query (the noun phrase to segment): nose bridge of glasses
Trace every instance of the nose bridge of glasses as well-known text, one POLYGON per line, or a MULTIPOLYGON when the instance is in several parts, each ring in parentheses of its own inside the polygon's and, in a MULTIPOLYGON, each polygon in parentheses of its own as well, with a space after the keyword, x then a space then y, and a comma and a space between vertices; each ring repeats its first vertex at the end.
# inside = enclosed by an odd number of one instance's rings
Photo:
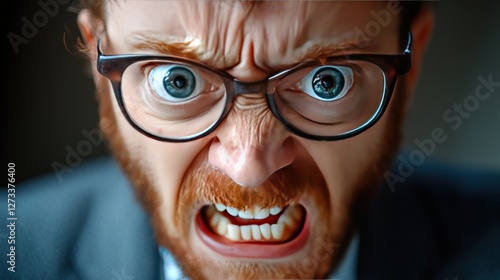
POLYGON ((233 80, 234 97, 235 96, 243 94, 263 94, 267 93, 268 82, 265 80, 254 82, 243 82, 235 80, 234 82, 233 80))

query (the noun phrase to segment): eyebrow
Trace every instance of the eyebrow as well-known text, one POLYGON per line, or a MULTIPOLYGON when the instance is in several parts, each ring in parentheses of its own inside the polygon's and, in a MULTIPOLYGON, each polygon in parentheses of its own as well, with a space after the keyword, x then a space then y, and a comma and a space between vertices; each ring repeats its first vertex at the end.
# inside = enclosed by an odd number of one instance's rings
POLYGON ((339 44, 325 43, 319 44, 315 44, 310 47, 308 47, 306 52, 297 58, 300 61, 315 60, 319 60, 328 57, 351 54, 360 52, 360 48, 354 39, 353 41, 346 41, 339 44))
POLYGON ((177 41, 171 40, 170 42, 166 40, 162 40, 148 35, 135 33, 131 37, 134 39, 131 39, 131 47, 136 50, 146 50, 150 51, 152 50, 165 55, 180 57, 198 61, 202 61, 201 55, 205 48, 199 44, 194 44, 195 40, 189 40, 185 41, 175 40, 177 41))

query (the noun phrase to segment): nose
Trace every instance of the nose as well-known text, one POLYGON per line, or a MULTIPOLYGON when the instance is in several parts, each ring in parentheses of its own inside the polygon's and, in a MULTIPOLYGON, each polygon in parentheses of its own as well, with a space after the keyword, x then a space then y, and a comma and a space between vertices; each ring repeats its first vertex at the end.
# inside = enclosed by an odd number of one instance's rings
POLYGON ((289 134, 283 126, 272 114, 268 108, 265 98, 261 95, 242 95, 237 97, 232 110, 217 130, 214 139, 210 145, 208 159, 210 163, 222 171, 240 185, 246 187, 256 187, 261 185, 276 171, 292 163, 295 158, 293 143, 289 134))

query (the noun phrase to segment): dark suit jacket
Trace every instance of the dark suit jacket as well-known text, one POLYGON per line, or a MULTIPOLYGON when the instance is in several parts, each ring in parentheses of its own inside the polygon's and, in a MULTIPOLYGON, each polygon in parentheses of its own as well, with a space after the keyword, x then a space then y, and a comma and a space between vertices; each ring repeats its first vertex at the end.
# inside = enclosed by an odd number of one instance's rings
MULTIPOLYGON (((0 279, 101 279, 112 280, 161 279, 161 263, 158 251, 147 215, 135 199, 131 186, 113 159, 102 158, 81 165, 59 183, 56 176, 50 174, 18 186, 16 192, 15 273, 8 271, 6 240, 10 232, 4 225, 0 231, 1 252, 0 279)), ((481 171, 457 170, 431 162, 419 167, 392 191, 389 187, 383 186, 361 230, 357 272, 360 279, 500 279, 500 175, 481 171)), ((2 195, 0 210, 3 223, 7 224, 7 199, 2 195)))

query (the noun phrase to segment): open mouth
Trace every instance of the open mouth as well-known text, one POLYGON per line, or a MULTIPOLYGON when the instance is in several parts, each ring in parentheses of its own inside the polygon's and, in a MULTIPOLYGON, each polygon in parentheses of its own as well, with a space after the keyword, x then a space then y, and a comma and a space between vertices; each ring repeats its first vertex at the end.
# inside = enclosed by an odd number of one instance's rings
POLYGON ((287 256, 301 249, 307 241, 308 229, 308 216, 303 206, 299 204, 289 205, 283 208, 278 207, 266 208, 255 206, 245 209, 238 209, 220 204, 211 204, 201 208, 196 218, 196 225, 198 233, 204 243, 213 250, 223 255, 235 257, 256 258, 275 258, 287 256))

